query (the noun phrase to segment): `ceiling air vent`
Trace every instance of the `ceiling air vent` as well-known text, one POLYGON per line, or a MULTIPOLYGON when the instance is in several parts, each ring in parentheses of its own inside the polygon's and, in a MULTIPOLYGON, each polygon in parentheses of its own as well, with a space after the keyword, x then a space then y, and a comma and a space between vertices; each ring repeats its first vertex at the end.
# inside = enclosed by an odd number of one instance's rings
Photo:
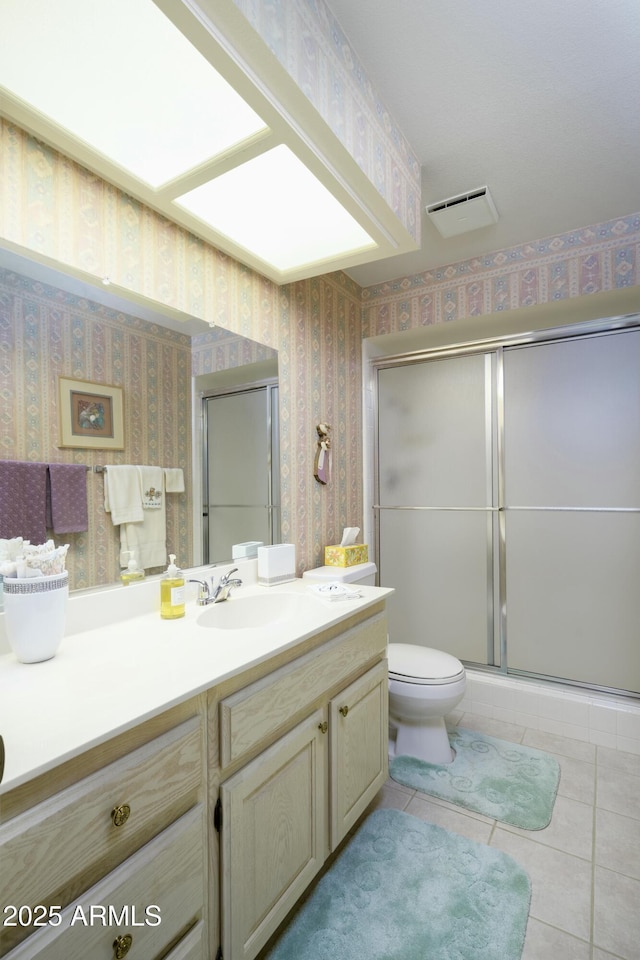
POLYGON ((442 236, 447 238, 497 223, 498 215, 494 202, 486 186, 427 206, 426 211, 429 217, 442 236))

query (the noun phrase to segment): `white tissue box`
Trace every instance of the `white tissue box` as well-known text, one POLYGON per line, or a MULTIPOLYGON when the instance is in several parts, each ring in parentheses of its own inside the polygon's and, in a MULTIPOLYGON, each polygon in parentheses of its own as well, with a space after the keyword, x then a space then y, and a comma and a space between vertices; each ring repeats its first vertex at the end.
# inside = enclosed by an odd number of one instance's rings
POLYGON ((296 578, 295 568, 296 564, 294 544, 278 544, 269 546, 262 546, 258 548, 258 584, 269 586, 290 581, 296 578))
POLYGON ((258 548, 264 545, 264 541, 250 541, 232 545, 232 559, 234 560, 238 559, 253 558, 257 557, 258 548))

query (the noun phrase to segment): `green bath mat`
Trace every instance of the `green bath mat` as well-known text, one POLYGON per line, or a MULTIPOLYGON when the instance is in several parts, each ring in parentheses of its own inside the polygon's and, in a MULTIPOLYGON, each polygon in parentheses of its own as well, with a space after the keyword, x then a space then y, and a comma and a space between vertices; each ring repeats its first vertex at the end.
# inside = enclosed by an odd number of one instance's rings
POLYGON ((449 738, 456 755, 452 763, 447 765, 430 764, 409 756, 394 757, 390 765, 390 775, 395 781, 430 795, 443 799, 492 818, 528 830, 538 830, 547 826, 551 820, 560 774, 559 765, 554 758, 538 750, 460 728, 449 732, 449 738))
POLYGON ((520 960, 529 912, 531 888, 528 876, 510 856, 394 809, 380 809, 371 814, 356 832, 268 954, 269 960, 520 960))

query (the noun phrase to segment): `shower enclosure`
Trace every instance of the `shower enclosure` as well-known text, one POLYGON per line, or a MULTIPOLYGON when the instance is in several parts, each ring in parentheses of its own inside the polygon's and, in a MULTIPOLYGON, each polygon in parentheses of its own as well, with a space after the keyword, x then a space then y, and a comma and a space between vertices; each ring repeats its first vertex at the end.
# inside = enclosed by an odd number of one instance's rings
POLYGON ((515 674, 548 678, 604 690, 640 695, 640 317, 632 317, 571 330, 548 331, 538 337, 480 344, 375 361, 377 421, 376 430, 375 533, 380 583, 397 588, 389 606, 390 636, 446 650, 466 662, 515 674))

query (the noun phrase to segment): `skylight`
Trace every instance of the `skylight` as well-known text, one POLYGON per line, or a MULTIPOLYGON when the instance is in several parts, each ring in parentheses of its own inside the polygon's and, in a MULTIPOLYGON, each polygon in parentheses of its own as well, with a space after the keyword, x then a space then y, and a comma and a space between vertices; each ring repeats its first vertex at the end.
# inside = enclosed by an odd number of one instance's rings
POLYGON ((178 198, 176 202, 239 245, 280 270, 290 269, 337 255, 375 247, 374 241, 323 185, 301 162, 286 145, 280 145, 178 198))
POLYGON ((0 84, 80 140, 147 184, 156 188, 265 129, 265 123, 244 101, 151 0, 109 0, 103 3, 71 0, 2 0, 3 29, 0 35, 0 84))

